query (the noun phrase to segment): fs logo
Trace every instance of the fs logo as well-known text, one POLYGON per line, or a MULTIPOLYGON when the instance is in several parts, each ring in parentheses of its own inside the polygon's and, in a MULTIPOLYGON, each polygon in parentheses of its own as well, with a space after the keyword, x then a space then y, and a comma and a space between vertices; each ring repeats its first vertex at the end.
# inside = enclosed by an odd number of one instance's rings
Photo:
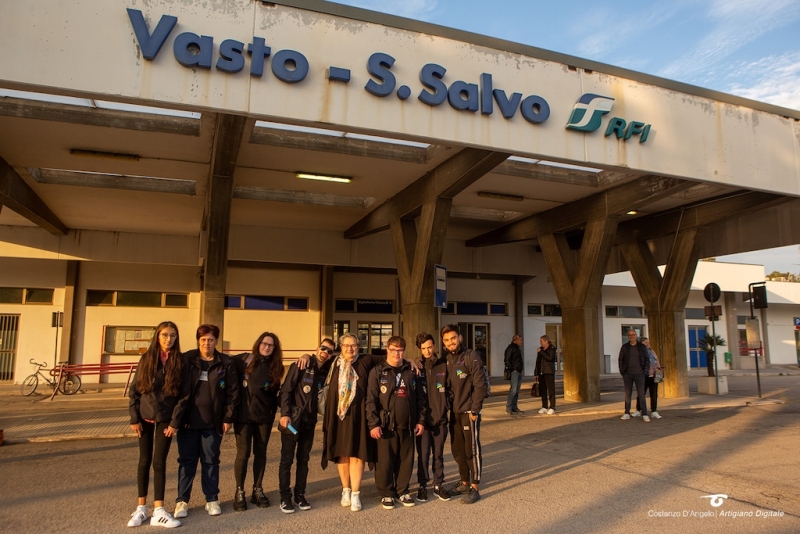
MULTIPOLYGON (((601 125, 602 117, 610 112, 614 102, 613 98, 586 92, 574 106, 566 128, 587 133, 597 130, 601 125)), ((614 133, 618 139, 629 140, 633 135, 638 135, 640 144, 646 142, 652 125, 636 121, 627 121, 618 117, 614 117, 609 122, 604 135, 607 137, 614 133)))
POLYGON ((602 116, 608 113, 612 108, 614 99, 590 93, 586 93, 580 97, 579 101, 575 105, 566 127, 568 129, 586 132, 591 132, 596 130, 600 127, 602 116))

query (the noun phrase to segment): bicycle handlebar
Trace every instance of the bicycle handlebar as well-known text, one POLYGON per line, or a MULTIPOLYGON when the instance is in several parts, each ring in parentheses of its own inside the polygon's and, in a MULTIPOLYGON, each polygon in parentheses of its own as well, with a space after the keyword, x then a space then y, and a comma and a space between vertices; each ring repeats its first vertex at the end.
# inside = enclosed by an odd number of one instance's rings
POLYGON ((46 362, 42 363, 39 363, 35 362, 33 358, 31 358, 30 361, 31 364, 39 366, 41 368, 46 368, 48 364, 46 362))

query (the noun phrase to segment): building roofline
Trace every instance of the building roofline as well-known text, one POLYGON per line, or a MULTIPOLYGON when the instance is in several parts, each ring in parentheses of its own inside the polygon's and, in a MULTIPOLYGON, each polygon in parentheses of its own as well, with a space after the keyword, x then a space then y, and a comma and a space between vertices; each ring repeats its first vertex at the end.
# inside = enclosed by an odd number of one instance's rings
POLYGON ((563 64, 568 66, 619 77, 663 88, 769 113, 800 121, 800 111, 750 99, 611 65, 523 44, 439 25, 322 0, 280 0, 273 2, 262 1, 262 3, 281 5, 410 31, 432 35, 494 49, 563 64))

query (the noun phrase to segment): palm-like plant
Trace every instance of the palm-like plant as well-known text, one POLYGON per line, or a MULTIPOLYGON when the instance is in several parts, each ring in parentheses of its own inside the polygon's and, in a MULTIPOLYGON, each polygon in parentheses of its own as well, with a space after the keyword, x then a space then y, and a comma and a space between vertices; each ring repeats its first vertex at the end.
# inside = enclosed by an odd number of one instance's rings
POLYGON ((714 372, 713 363, 716 347, 726 346, 726 340, 718 335, 713 336, 707 332, 702 340, 700 340, 698 344, 702 350, 706 352, 707 356, 707 366, 708 376, 711 377, 715 376, 714 372))

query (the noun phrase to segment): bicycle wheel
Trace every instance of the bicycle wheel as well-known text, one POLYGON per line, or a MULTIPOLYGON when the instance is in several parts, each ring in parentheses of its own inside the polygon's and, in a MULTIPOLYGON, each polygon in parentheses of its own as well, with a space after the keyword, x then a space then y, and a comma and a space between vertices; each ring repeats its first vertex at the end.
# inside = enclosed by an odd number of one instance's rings
POLYGON ((58 388, 59 392, 66 395, 72 395, 79 391, 81 386, 81 380, 79 375, 68 374, 63 376, 58 388))
POLYGON ((37 388, 38 384, 38 374, 32 374, 27 377, 23 380, 21 387, 21 394, 24 396, 29 396, 35 392, 37 388))

